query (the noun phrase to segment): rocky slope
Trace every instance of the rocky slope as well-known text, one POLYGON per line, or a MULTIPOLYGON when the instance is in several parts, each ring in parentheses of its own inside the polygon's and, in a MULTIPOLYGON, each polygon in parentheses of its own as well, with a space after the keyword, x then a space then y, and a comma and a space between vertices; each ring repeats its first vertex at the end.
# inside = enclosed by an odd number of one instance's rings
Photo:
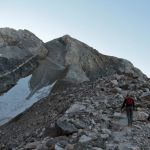
POLYGON ((0 94, 5 92, 15 85, 18 80, 31 74, 30 85, 31 92, 29 96, 30 97, 38 90, 47 85, 57 82, 52 91, 47 97, 34 104, 32 107, 17 116, 9 122, 0 127, 0 149, 32 149, 45 150, 49 149, 64 150, 62 149, 69 150, 73 149, 78 150, 99 150, 103 149, 110 150, 149 150, 150 146, 149 142, 150 128, 150 123, 145 119, 147 119, 150 107, 150 80, 139 70, 132 65, 129 61, 115 57, 103 55, 94 49, 83 43, 67 35, 44 44, 43 42, 30 32, 26 30, 15 30, 7 28, 4 28, 0 30, 0 94), (123 97, 129 92, 136 98, 136 109, 134 117, 134 124, 132 128, 127 128, 127 125, 125 115, 120 113, 120 107, 123 101, 123 97))
POLYGON ((0 128, 0 137, 1 149, 9 149, 13 148, 22 150, 27 149, 47 150, 49 149, 64 150, 117 150, 115 149, 124 150, 149 150, 150 148, 149 138, 150 132, 150 122, 147 121, 148 114, 150 109, 150 80, 146 79, 136 78, 130 75, 120 75, 116 74, 106 77, 100 78, 94 81, 89 81, 81 84, 71 85, 63 89, 58 89, 54 91, 46 98, 33 105, 31 108, 0 128), (133 95, 136 101, 136 109, 134 113, 134 122, 132 128, 127 127, 126 115, 119 112, 123 101, 123 97, 129 92, 133 95))

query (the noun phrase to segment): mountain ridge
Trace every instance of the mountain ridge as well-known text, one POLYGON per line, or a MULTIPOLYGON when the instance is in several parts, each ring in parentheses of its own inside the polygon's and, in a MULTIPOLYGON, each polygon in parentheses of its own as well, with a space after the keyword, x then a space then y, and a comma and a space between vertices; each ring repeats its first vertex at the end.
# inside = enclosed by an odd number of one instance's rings
POLYGON ((16 30, 9 28, 0 28, 0 46, 1 44, 0 51, 0 75, 2 76, 3 72, 6 71, 11 72, 12 65, 16 73, 12 72, 9 76, 3 78, 2 81, 3 81, 0 85, 0 94, 8 90, 22 77, 24 77, 30 74, 33 74, 33 76, 30 83, 33 90, 41 88, 47 84, 48 81, 50 85, 58 79, 60 83, 62 82, 79 83, 95 79, 98 77, 101 77, 117 73, 121 74, 125 73, 128 74, 132 74, 137 77, 146 78, 146 76, 138 69, 134 67, 132 63, 124 59, 118 58, 113 56, 109 56, 102 54, 95 49, 80 41, 74 38, 69 35, 65 35, 61 37, 48 42, 44 43, 37 37, 31 32, 27 30, 16 30), (35 56, 28 64, 21 67, 17 69, 16 68, 25 62, 27 62, 27 59, 31 58, 35 56), (41 71, 44 72, 45 76, 49 76, 45 82, 43 83, 41 71), (66 71, 65 76, 63 75, 66 71))
MULTIPOLYGON (((53 89, 48 89, 49 94, 45 98, 39 99, 30 108, 26 107, 27 110, 19 114, 8 122, 0 127, 0 149, 5 150, 9 149, 28 150, 32 149, 45 150, 51 149, 60 150, 117 150, 149 150, 150 146, 149 139, 150 125, 147 119, 150 107, 149 103, 150 99, 150 79, 145 76, 140 70, 134 67, 132 63, 127 60, 111 56, 104 55, 86 44, 75 39, 68 35, 58 38, 44 44, 37 36, 25 30, 19 31, 8 29, 0 29, 0 35, 5 35, 0 37, 0 61, 0 93, 5 94, 13 87, 15 88, 19 79, 22 84, 17 88, 19 93, 23 84, 22 78, 29 76, 25 81, 27 86, 29 81, 29 87, 28 91, 30 98, 40 91, 44 87, 55 84, 53 89), (134 116, 133 128, 128 128, 125 114, 120 113, 120 106, 128 92, 135 100, 135 104, 136 108, 134 116)), ((4 103, 7 108, 7 95, 4 101, 0 101, 2 107, 4 103)), ((20 101, 24 104, 20 97, 16 102, 20 105, 20 101)), ((8 102, 12 100, 10 96, 8 102)), ((16 105, 14 105, 13 109, 16 109, 16 105)), ((2 112, 5 114, 6 109, 2 112)))

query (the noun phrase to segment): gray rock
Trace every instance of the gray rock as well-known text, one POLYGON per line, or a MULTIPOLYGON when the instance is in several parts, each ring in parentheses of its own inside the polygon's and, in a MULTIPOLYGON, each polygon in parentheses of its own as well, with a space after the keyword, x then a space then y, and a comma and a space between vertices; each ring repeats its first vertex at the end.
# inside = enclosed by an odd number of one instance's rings
POLYGON ((115 117, 113 118, 123 118, 122 114, 117 112, 115 112, 113 116, 115 117))
POLYGON ((65 118, 60 118, 59 120, 58 118, 56 125, 57 123, 58 128, 62 131, 60 132, 63 132, 63 134, 71 134, 77 132, 78 130, 74 125, 67 120, 63 119, 65 118))
POLYGON ((101 138, 106 140, 107 139, 109 138, 109 134, 100 134, 100 136, 101 138))
POLYGON ((59 144, 59 143, 55 145, 55 150, 64 150, 64 148, 62 148, 59 144))
POLYGON ((102 129, 102 133, 103 133, 111 135, 111 131, 109 129, 104 128, 102 129))
POLYGON ((74 113, 86 111, 86 107, 84 105, 80 104, 76 104, 78 103, 74 104, 65 112, 68 113, 74 113))
POLYGON ((15 85, 18 80, 23 77, 27 76, 32 73, 32 72, 37 66, 41 58, 45 58, 48 52, 48 50, 44 47, 44 43, 32 33, 26 30, 16 30, 8 28, 0 28, 0 78, 1 82, 0 87, 0 93, 6 92, 8 90, 15 85))
POLYGON ((136 68, 128 61, 127 60, 109 56, 104 55, 100 53, 94 49, 83 43, 73 38, 68 35, 66 35, 62 37, 46 43, 45 45, 46 47, 49 51, 51 56, 49 57, 57 63, 62 65, 63 66, 68 65, 71 67, 70 68, 64 80, 64 81, 75 82, 75 83, 80 82, 86 81, 90 79, 94 79, 98 77, 99 76, 103 76, 110 75, 118 73, 135 74, 138 76, 143 77, 143 73, 136 68))
POLYGON ((106 144, 106 150, 118 150, 119 149, 118 146, 119 145, 113 144, 106 144))
POLYGON ((48 147, 46 145, 42 144, 41 144, 37 146, 36 150, 48 150, 48 147))
POLYGON ((46 141, 46 146, 49 147, 54 147, 55 143, 56 145, 56 140, 52 139, 50 139, 46 141))
POLYGON ((136 146, 130 146, 126 149, 129 150, 140 150, 140 148, 136 146))
POLYGON ((74 150, 74 144, 67 144, 65 148, 65 150, 74 150))
POLYGON ((104 149, 97 147, 93 147, 92 150, 104 150, 104 149))
POLYGON ((141 120, 142 121, 147 120, 147 119, 149 115, 149 114, 146 113, 141 111, 138 111, 137 113, 136 111, 135 120, 141 120))
POLYGON ((91 137, 84 135, 82 135, 79 140, 80 143, 85 143, 91 141, 93 139, 91 137))
POLYGON ((150 92, 146 92, 141 94, 143 95, 140 97, 140 99, 150 101, 150 92))
POLYGON ((38 148, 36 147, 40 145, 40 142, 31 142, 33 143, 28 143, 25 147, 25 149, 33 149, 38 148))
POLYGON ((79 129, 83 129, 87 127, 87 125, 81 120, 78 119, 70 121, 75 125, 75 127, 79 129))
POLYGON ((112 89, 112 92, 115 93, 121 93, 122 91, 122 89, 118 87, 116 87, 112 89))
POLYGON ((116 80, 112 80, 111 82, 113 85, 114 86, 118 86, 118 81, 116 80))
POLYGON ((0 46, 1 44, 0 50, 1 56, 5 57, 9 59, 10 58, 18 58, 22 59, 27 56, 30 55, 36 55, 43 58, 44 57, 47 55, 48 51, 44 46, 43 42, 32 33, 30 31, 26 30, 16 30, 9 28, 1 28, 0 31, 0 46))

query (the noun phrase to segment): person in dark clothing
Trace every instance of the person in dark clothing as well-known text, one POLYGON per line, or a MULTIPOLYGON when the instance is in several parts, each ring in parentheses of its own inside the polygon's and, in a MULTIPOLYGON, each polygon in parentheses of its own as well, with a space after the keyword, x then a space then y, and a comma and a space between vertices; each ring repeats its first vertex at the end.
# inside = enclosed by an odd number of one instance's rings
POLYGON ((128 94, 125 98, 121 108, 121 112, 125 106, 128 120, 128 126, 132 126, 133 118, 133 111, 135 104, 133 97, 132 99, 128 94))

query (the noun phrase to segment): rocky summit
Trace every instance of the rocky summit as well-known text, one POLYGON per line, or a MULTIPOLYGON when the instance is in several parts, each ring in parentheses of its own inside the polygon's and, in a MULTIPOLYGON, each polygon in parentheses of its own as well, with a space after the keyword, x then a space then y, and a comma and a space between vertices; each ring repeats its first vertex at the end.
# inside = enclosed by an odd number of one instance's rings
POLYGON ((32 75, 30 82, 31 96, 39 89, 45 86, 56 82, 52 90, 47 97, 41 99, 29 108, 12 119, 0 127, 0 149, 5 150, 28 150, 32 149, 37 150, 150 150, 150 123, 148 119, 150 111, 150 79, 145 76, 141 71, 133 66, 129 61, 119 58, 103 55, 96 50, 81 42, 67 35, 64 36, 46 43, 44 43, 33 34, 26 30, 16 30, 5 28, 0 30, 0 70, 1 68, 0 77, 0 91, 2 94, 15 86, 18 80, 29 75, 32 75), (135 107, 132 127, 128 127, 126 113, 120 111, 122 103, 128 92, 135 100, 135 107), (14 65, 10 66, 13 61, 14 65))
POLYGON ((55 63, 59 64, 63 66, 69 66, 69 70, 66 76, 63 80, 69 81, 72 82, 80 82, 91 80, 96 78, 99 77, 110 75, 117 73, 120 74, 124 73, 128 74, 132 74, 135 76, 139 76, 143 77, 143 73, 138 69, 133 66, 130 62, 124 59, 122 59, 110 56, 107 56, 100 53, 96 50, 81 42, 73 38, 68 35, 63 36, 63 37, 53 40, 44 44, 49 51, 49 57, 53 60, 55 60, 55 63))

